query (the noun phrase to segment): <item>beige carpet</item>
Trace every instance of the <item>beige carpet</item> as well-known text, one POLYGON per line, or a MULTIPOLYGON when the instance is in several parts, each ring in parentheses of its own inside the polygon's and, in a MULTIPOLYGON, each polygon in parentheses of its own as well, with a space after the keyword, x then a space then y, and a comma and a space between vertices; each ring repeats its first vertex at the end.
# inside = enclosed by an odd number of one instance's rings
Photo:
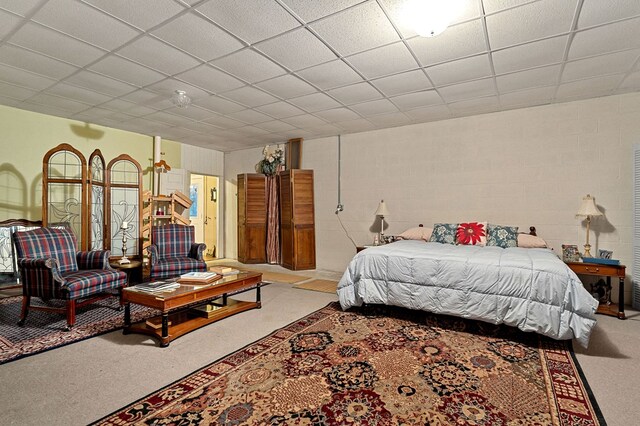
POLYGON ((313 279, 313 280, 295 285, 294 287, 302 289, 322 292, 335 294, 336 292, 338 282, 333 280, 313 279))
POLYGON ((299 283, 299 282, 308 280, 312 277, 298 275, 267 271, 240 266, 233 264, 216 264, 216 266, 226 266, 252 272, 258 272, 262 273, 262 277, 263 281, 270 282, 286 283, 289 284, 299 283))

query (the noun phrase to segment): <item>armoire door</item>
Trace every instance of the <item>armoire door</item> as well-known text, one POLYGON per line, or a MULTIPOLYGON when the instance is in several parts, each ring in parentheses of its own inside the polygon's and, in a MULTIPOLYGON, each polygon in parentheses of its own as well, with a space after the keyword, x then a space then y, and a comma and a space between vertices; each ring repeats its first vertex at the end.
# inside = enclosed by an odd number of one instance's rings
POLYGON ((314 269, 316 264, 315 247, 314 193, 313 186, 313 171, 294 169, 280 174, 281 229, 282 235, 282 266, 293 270, 314 269))
POLYGON ((238 188, 237 228, 238 248, 238 261, 245 263, 266 263, 266 220, 267 214, 266 191, 266 179, 264 175, 260 174, 239 174, 237 178, 238 188))

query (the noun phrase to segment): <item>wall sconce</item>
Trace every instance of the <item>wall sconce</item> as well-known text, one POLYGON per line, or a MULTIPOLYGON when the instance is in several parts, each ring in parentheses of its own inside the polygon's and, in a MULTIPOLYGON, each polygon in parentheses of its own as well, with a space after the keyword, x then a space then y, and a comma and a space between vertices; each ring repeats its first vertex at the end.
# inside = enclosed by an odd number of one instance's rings
POLYGON ((211 201, 216 202, 217 202, 217 187, 216 189, 215 187, 210 190, 211 196, 211 201))

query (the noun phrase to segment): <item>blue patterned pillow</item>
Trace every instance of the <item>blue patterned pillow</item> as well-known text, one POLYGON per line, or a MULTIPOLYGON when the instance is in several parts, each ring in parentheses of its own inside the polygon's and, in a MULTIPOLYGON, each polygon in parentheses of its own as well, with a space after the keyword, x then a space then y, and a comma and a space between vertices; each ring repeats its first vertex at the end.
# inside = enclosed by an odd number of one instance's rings
POLYGON ((456 235, 457 229, 459 224, 451 224, 435 223, 432 234, 428 242, 436 242, 446 244, 456 244, 456 235))
POLYGON ((517 247, 517 243, 518 227, 496 225, 488 224, 487 231, 487 246, 497 246, 502 248, 517 247))

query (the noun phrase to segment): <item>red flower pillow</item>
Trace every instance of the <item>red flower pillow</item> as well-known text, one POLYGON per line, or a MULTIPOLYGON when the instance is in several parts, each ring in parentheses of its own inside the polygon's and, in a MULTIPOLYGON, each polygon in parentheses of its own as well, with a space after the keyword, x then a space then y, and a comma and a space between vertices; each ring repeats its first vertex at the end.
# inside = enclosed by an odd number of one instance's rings
POLYGON ((463 245, 472 245, 485 246, 487 239, 487 223, 473 222, 467 223, 460 223, 457 229, 456 235, 457 243, 463 245))

